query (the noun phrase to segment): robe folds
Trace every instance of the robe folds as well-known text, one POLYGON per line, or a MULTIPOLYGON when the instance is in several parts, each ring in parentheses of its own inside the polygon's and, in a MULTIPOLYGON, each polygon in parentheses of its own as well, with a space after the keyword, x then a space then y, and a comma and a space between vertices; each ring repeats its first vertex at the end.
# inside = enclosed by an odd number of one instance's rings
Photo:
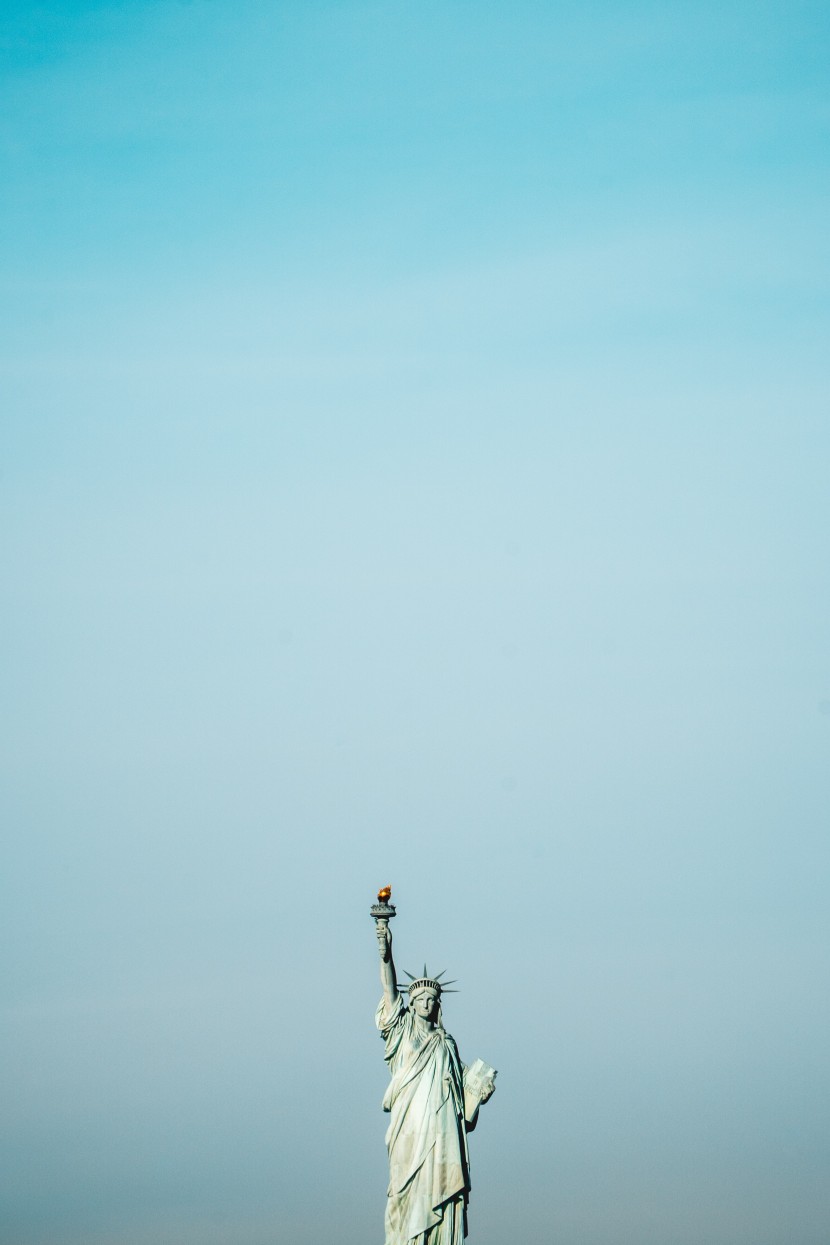
POLYGON ((439 1025, 429 1031, 399 997, 388 1015, 381 1000, 375 1019, 385 1044, 385 1056, 392 1077, 383 1101, 383 1109, 392 1115, 386 1135, 390 1169, 386 1216, 386 1245, 460 1245, 466 1235, 466 1208, 470 1185, 469 1163, 464 1116, 463 1070, 453 1038, 439 1025))

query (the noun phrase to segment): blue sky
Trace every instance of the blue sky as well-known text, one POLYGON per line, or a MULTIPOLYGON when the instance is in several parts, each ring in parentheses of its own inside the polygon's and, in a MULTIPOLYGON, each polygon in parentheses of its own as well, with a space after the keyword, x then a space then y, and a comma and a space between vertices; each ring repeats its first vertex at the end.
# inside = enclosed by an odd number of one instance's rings
POLYGON ((394 884, 400 964, 446 966, 462 985, 445 1010, 464 1057, 496 1064, 500 1087, 473 1138, 472 1244, 825 1245, 828 1225, 827 823, 830 728, 827 351, 827 10, 818 4, 292 3, 159 3, 6 5, 0 36, 0 398, 3 632, 3 916, 9 960, 4 1008, 0 1240, 6 1245, 303 1245, 381 1241, 385 1176, 382 1054, 370 1023, 379 989, 368 906, 379 884, 394 884))

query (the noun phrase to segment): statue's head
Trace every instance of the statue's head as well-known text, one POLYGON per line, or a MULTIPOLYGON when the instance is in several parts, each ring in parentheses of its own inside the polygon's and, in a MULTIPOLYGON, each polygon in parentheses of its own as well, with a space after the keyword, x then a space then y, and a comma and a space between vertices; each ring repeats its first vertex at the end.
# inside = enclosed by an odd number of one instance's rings
POLYGON ((435 976, 431 976, 424 965, 423 976, 416 978, 409 973, 405 974, 410 978, 409 986, 405 987, 408 991, 410 1007, 415 1014, 435 1023, 441 1026, 441 1012, 440 1003, 442 994, 446 992, 453 993, 447 987, 455 983, 447 982, 442 984, 441 979, 444 975, 443 971, 435 976))
POLYGON ((421 984, 417 990, 410 989, 409 995, 410 1005, 415 1014, 426 1020, 437 1021, 439 1013, 440 999, 440 985, 436 990, 432 984, 421 984))

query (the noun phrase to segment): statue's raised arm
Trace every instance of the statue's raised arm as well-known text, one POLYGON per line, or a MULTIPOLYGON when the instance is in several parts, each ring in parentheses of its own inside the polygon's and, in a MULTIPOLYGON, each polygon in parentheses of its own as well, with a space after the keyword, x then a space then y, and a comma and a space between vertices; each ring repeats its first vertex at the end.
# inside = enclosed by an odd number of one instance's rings
POLYGON ((384 1000, 384 1014, 390 1016, 399 996, 396 973, 392 953, 392 936, 388 921, 396 915, 396 909, 389 901, 391 897, 391 886, 385 886, 379 891, 377 903, 372 906, 371 912, 376 924, 376 931, 380 956, 380 974, 384 1000))
POLYGON ((391 1014, 399 994, 395 967, 392 952, 392 934, 387 922, 377 921, 377 936, 380 955, 380 975, 384 998, 384 1010, 387 1015, 391 1014))

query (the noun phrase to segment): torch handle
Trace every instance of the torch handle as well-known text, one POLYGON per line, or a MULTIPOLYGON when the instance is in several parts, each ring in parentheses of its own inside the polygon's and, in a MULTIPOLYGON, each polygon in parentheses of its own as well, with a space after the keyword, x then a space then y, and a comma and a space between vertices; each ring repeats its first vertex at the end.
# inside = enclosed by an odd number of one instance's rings
POLYGON ((391 957, 391 932, 389 929, 388 918, 384 917, 375 918, 378 943, 381 959, 384 963, 388 962, 391 957))

